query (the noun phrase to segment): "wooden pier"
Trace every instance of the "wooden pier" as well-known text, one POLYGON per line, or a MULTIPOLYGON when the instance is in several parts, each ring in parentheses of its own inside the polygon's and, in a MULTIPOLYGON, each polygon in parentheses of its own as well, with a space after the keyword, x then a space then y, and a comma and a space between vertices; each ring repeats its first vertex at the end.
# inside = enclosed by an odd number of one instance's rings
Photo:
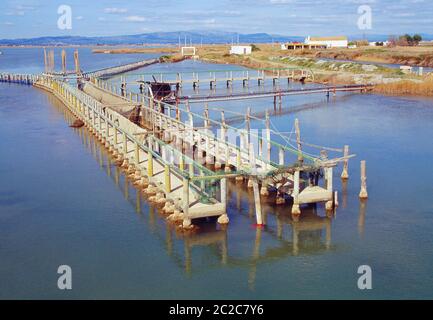
POLYGON ((234 82, 241 82, 244 87, 248 87, 250 82, 256 82, 259 86, 264 84, 267 80, 271 81, 274 85, 282 80, 287 81, 295 80, 308 81, 314 81, 314 74, 310 69, 294 68, 270 68, 266 69, 260 69, 252 71, 248 70, 220 70, 214 71, 190 72, 173 73, 169 72, 163 73, 162 72, 133 74, 121 77, 125 82, 127 78, 131 77, 131 82, 136 82, 141 83, 157 81, 161 83, 166 83, 180 88, 189 83, 193 88, 197 88, 202 85, 206 85, 210 88, 214 88, 221 84, 227 88, 232 86, 234 82))
POLYGON ((39 76, 28 74, 18 74, 0 73, 0 82, 9 83, 16 83, 28 85, 32 85, 36 80, 39 76))
POLYGON ((298 148, 279 144, 271 140, 271 130, 269 126, 269 115, 266 116, 267 127, 262 137, 250 131, 249 124, 251 120, 249 114, 246 115, 247 128, 243 129, 235 128, 227 125, 224 120, 224 114, 221 115, 221 121, 210 119, 206 110, 203 115, 192 112, 188 106, 173 105, 158 101, 146 95, 129 92, 126 97, 119 95, 117 88, 107 82, 93 78, 91 93, 96 96, 111 95, 123 100, 122 106, 129 105, 139 106, 143 114, 144 126, 151 124, 154 132, 164 133, 168 141, 172 141, 177 150, 184 152, 185 145, 196 149, 197 156, 192 159, 214 166, 217 171, 224 166, 224 172, 220 172, 219 176, 234 177, 238 180, 248 180, 248 186, 253 188, 257 196, 255 200, 258 224, 262 223, 259 189, 262 196, 268 195, 271 190, 278 190, 277 201, 281 204, 285 203, 286 196, 290 196, 293 200, 292 211, 293 216, 299 216, 301 204, 325 202, 328 210, 332 209, 334 196, 332 180, 332 169, 340 162, 346 161, 354 155, 344 155, 331 159, 321 156, 311 156, 303 153, 299 130, 299 124, 297 130, 298 148), (318 185, 319 175, 323 171, 326 183, 322 186, 318 185), (271 161, 271 152, 277 148, 278 161, 271 161), (216 135, 212 132, 212 128, 217 128, 221 133, 216 135), (228 134, 230 132, 235 134, 235 139, 228 134), (253 141, 257 141, 257 148, 254 147, 253 141), (95 93, 96 89, 103 92, 95 93), (239 137, 238 144, 236 137, 239 137))
POLYGON ((207 102, 225 101, 238 100, 243 100, 269 97, 280 98, 284 96, 313 94, 324 93, 329 97, 332 93, 334 95, 338 92, 365 92, 372 89, 373 85, 343 85, 339 86, 328 86, 316 88, 298 89, 292 89, 280 90, 278 89, 270 91, 254 91, 238 93, 234 93, 225 95, 203 95, 183 96, 170 100, 166 100, 167 103, 184 103, 188 102, 192 103, 207 102))
POLYGON ((145 60, 118 66, 110 67, 84 73, 84 77, 92 77, 104 79, 107 78, 120 74, 138 69, 152 64, 158 63, 160 61, 157 59, 148 59, 150 60, 145 60))
POLYGON ((115 111, 106 107, 90 96, 64 82, 47 77, 40 77, 33 85, 50 92, 63 102, 76 117, 82 120, 89 129, 122 164, 136 184, 142 187, 146 187, 147 194, 154 195, 157 203, 165 204, 166 212, 175 214, 183 219, 183 227, 190 227, 192 219, 210 216, 226 216, 226 178, 214 176, 213 172, 199 164, 148 132, 130 121, 115 111), (173 157, 178 157, 178 161, 173 163, 173 157), (195 174, 200 178, 194 179, 195 174))
MULTIPOLYGON (((265 127, 260 134, 251 129, 252 116, 249 110, 245 116, 245 128, 237 128, 227 125, 223 111, 220 120, 211 119, 206 105, 203 114, 193 113, 188 105, 174 105, 157 100, 149 95, 123 91, 119 92, 118 88, 100 78, 110 76, 139 66, 130 64, 77 75, 71 82, 66 75, 49 74, 35 75, 23 75, 1 74, 0 81, 30 84, 54 94, 95 135, 113 156, 115 160, 128 174, 136 186, 142 188, 150 196, 149 200, 164 205, 164 211, 171 214, 170 219, 181 220, 183 228, 190 228, 193 219, 218 215, 218 223, 228 223, 227 208, 227 179, 235 179, 239 183, 244 182, 253 190, 257 225, 265 224, 260 198, 276 193, 276 204, 285 205, 290 199, 292 216, 297 219, 301 213, 301 205, 310 203, 325 202, 326 210, 334 210, 333 169, 341 162, 346 163, 351 156, 346 149, 333 149, 317 146, 321 153, 316 155, 304 152, 304 148, 314 145, 302 141, 299 122, 295 120, 294 127, 296 138, 293 146, 288 139, 284 145, 273 141, 272 136, 283 137, 271 129, 269 113, 264 116, 265 127), (336 157, 329 157, 327 151, 342 153, 336 157)), ((262 82, 269 77, 274 81, 293 78, 295 73, 282 74, 281 70, 274 71, 273 76, 265 75, 265 70, 258 70, 254 79, 246 70, 239 78, 230 73, 218 78, 215 73, 208 78, 199 78, 195 73, 191 80, 178 78, 176 84, 208 82, 211 87, 220 81, 228 85, 234 81, 247 82, 251 80, 262 82)), ((344 91, 361 88, 339 88, 344 91)), ((147 60, 147 64, 156 62, 147 60)), ((326 88, 313 90, 331 90, 326 88)), ((165 82, 161 75, 160 81, 165 82)), ((309 74, 301 73, 303 77, 309 74)))

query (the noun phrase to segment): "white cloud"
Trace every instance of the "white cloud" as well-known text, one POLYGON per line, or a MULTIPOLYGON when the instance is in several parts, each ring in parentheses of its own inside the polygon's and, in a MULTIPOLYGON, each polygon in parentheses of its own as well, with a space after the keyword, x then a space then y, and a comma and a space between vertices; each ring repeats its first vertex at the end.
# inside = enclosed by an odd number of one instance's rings
POLYGON ((26 5, 17 5, 16 8, 18 10, 35 10, 35 7, 26 5))
POLYGON ((146 18, 141 16, 133 15, 134 16, 129 16, 125 17, 125 19, 123 20, 130 22, 144 22, 148 20, 146 18))
POLYGON ((104 13, 111 14, 123 14, 128 12, 128 9, 124 8, 109 7, 104 9, 104 13))
POLYGON ((7 12, 6 15, 11 16, 22 16, 26 13, 23 11, 14 11, 12 12, 7 12))
POLYGON ((395 13, 391 15, 394 17, 413 17, 416 15, 413 13, 407 12, 403 13, 403 12, 401 13, 395 13))
POLYGON ((273 4, 288 4, 293 2, 293 0, 270 0, 270 3, 273 4))
POLYGON ((74 19, 79 20, 83 20, 83 16, 78 16, 74 19))
POLYGON ((14 23, 7 21, 3 23, 5 24, 3 25, 8 25, 9 26, 14 25, 14 23))

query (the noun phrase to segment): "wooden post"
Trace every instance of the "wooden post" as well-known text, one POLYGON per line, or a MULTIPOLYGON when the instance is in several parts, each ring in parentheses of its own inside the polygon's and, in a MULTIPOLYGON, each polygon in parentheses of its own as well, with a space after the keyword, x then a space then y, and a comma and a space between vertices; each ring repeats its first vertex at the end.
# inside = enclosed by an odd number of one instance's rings
POLYGON ((300 134, 299 121, 296 117, 295 122, 296 139, 297 141, 298 157, 298 161, 301 162, 303 162, 302 148, 300 134))
POLYGON ((266 132, 266 136, 267 154, 267 161, 270 162, 271 158, 271 146, 270 127, 270 122, 269 113, 267 109, 266 110, 265 114, 266 132))
POLYGON ((149 148, 148 152, 147 167, 147 172, 148 178, 154 177, 153 176, 153 154, 150 148, 149 148))
POLYGON ((331 199, 326 202, 325 207, 328 211, 332 210, 333 206, 333 198, 332 194, 333 184, 333 168, 331 167, 327 167, 329 168, 325 168, 326 182, 326 188, 328 192, 331 192, 331 199))
POLYGON ((366 179, 367 181, 366 172, 366 161, 364 160, 362 160, 360 164, 361 172, 360 170, 361 182, 361 189, 359 194, 359 198, 362 199, 368 199, 367 186, 366 179))
POLYGON ((123 150, 126 157, 127 151, 128 153, 127 146, 127 137, 125 131, 123 134, 123 148, 125 150, 123 150))
MULTIPOLYGON (((343 163, 343 170, 341 175, 341 179, 345 180, 349 178, 348 169, 348 159, 345 159, 343 163)), ((349 155, 349 147, 350 146, 346 145, 344 147, 344 157, 348 157, 349 155)))
POLYGON ((179 156, 179 168, 182 172, 183 170, 184 172, 185 168, 184 158, 182 154, 180 155, 179 156))
POLYGON ((220 224, 227 224, 229 223, 229 219, 227 213, 227 178, 222 178, 220 181, 221 197, 220 195, 221 203, 223 206, 223 213, 220 217, 219 215, 217 222, 220 224))
POLYGON ((230 164, 230 146, 226 144, 225 147, 225 165, 224 170, 225 172, 229 172, 231 171, 230 164))
POLYGON ((250 177, 252 178, 252 182, 254 197, 255 206, 256 214, 256 223, 258 226, 262 226, 264 224, 263 221, 262 209, 261 205, 260 192, 258 183, 257 176, 255 176, 257 172, 255 157, 253 143, 249 144, 250 156, 250 160, 252 168, 251 171, 254 176, 255 177, 250 177))
POLYGON ((284 150, 281 146, 279 149, 279 165, 283 166, 284 164, 284 163, 285 158, 284 160, 285 153, 284 155, 284 150))
POLYGON ((294 174, 294 184, 292 196, 293 198, 293 203, 291 212, 293 216, 299 216, 301 212, 300 209, 298 195, 299 197, 300 180, 299 182, 300 176, 300 171, 298 170, 296 170, 294 174))
POLYGON ((245 117, 246 127, 245 142, 245 146, 249 146, 249 142, 250 126, 250 121, 251 107, 248 107, 247 110, 246 119, 245 117))
POLYGON ((226 212, 227 210, 227 200, 228 202, 227 195, 227 178, 222 178, 220 182, 221 184, 221 202, 223 206, 223 211, 226 212))
MULTIPOLYGON (((139 156, 139 146, 138 142, 135 142, 135 162, 138 167, 140 161, 139 156)), ((108 126, 108 123, 107 124, 108 126)))
POLYGON ((189 179, 185 178, 183 178, 183 224, 182 224, 184 228, 187 228, 191 226, 191 220, 189 217, 189 179))
POLYGON ((334 206, 337 207, 339 206, 338 197, 338 191, 334 191, 334 206))
POLYGON ((165 164, 164 168, 165 184, 165 189, 167 194, 169 194, 171 191, 171 183, 170 168, 168 164, 165 164))

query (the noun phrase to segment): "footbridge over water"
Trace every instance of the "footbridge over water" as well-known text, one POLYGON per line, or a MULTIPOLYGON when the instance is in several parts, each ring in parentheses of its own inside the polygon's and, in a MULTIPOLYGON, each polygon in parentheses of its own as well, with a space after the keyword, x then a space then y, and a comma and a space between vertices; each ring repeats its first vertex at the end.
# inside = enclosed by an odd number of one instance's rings
POLYGON ((113 156, 117 164, 123 168, 138 187, 150 196, 149 200, 164 205, 163 211, 171 214, 171 219, 182 220, 183 227, 190 228, 192 219, 217 215, 219 223, 227 223, 227 179, 235 179, 240 182, 245 181, 248 187, 253 189, 257 224, 263 225, 261 197, 267 197, 271 193, 276 193, 276 203, 283 205, 290 199, 293 218, 299 217, 302 204, 325 202, 327 210, 333 210, 335 195, 333 188, 333 168, 343 162, 343 176, 347 174, 348 161, 351 156, 348 147, 338 149, 312 145, 301 140, 300 126, 297 119, 294 124, 295 139, 286 138, 271 128, 268 112, 263 120, 266 126, 260 134, 251 129, 251 122, 254 118, 249 110, 245 116, 245 128, 235 128, 226 123, 223 111, 219 121, 209 117, 209 110, 205 105, 203 114, 192 112, 189 105, 171 104, 156 99, 146 94, 119 92, 113 85, 98 78, 126 70, 117 67, 81 75, 70 81, 67 76, 49 74, 33 75, 21 75, 1 74, 0 81, 32 84, 55 95, 101 142, 113 156), (313 154, 304 150, 309 147, 315 147, 318 154, 313 154), (276 142, 273 138, 283 139, 283 143, 276 142), (329 153, 338 154, 331 157, 329 153))

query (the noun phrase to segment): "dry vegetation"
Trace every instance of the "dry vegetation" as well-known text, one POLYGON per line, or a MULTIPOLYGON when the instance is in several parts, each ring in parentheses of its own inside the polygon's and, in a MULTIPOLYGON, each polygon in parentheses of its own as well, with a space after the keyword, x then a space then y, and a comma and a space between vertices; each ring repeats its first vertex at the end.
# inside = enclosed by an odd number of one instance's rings
POLYGON ((433 47, 414 46, 412 47, 407 46, 401 47, 367 47, 369 46, 352 49, 332 49, 303 52, 291 52, 290 54, 307 56, 317 58, 328 58, 346 60, 361 61, 382 63, 405 64, 415 66, 420 66, 433 67, 433 47))
POLYGON ((405 80, 393 83, 385 84, 380 84, 375 87, 374 91, 378 93, 397 95, 408 95, 429 96, 433 96, 433 77, 431 76, 426 78, 423 82, 416 82, 405 80))

